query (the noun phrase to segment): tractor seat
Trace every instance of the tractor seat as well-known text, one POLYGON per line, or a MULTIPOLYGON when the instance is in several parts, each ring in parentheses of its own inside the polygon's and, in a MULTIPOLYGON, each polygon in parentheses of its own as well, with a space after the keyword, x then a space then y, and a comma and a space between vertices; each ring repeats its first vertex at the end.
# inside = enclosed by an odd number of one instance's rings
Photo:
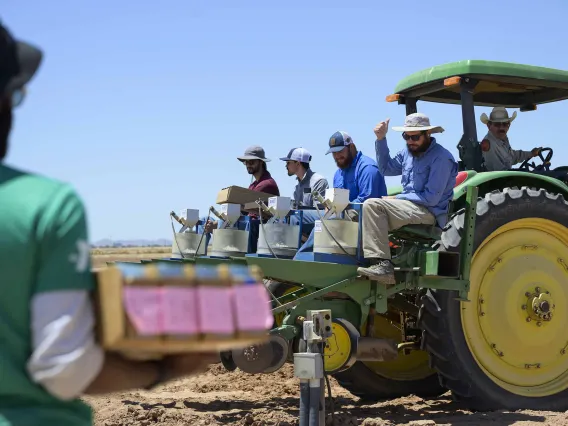
POLYGON ((430 225, 419 224, 415 225, 406 225, 392 232, 398 237, 411 239, 417 237, 421 239, 432 240, 440 240, 442 233, 442 229, 435 225, 430 225))

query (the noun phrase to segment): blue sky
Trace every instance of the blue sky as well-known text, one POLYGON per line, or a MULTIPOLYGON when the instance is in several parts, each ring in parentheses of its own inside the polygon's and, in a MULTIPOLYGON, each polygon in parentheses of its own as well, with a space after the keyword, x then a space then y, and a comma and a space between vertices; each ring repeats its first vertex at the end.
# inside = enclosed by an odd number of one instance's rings
MULTIPOLYGON (((404 107, 384 102, 401 77, 430 66, 462 59, 487 59, 539 65, 568 70, 568 57, 561 46, 568 6, 560 0, 537 4, 510 0, 465 2, 445 0, 384 2, 366 1, 341 2, 336 0, 303 2, 233 1, 72 1, 4 0, 2 19, 16 36, 42 46, 46 58, 22 108, 17 111, 8 164, 72 183, 87 206, 91 240, 171 237, 170 209, 199 208, 204 215, 221 188, 231 185, 249 186, 250 177, 237 158, 248 145, 261 144, 273 161, 268 165, 283 195, 291 195, 295 184, 278 159, 292 147, 303 146, 315 157, 311 167, 331 180, 336 168, 331 156, 324 156, 329 136, 338 129, 349 132, 362 153, 374 157, 373 126, 389 116, 393 126, 404 121, 404 107)), ((564 140, 556 135, 565 131, 555 125, 566 122, 566 103, 540 106, 536 112, 520 113, 509 132, 513 148, 553 147, 553 165, 568 164, 564 140)), ((460 107, 419 103, 418 109, 447 130, 437 140, 454 153, 462 132, 460 107)), ((401 136, 391 130, 388 134, 391 153, 404 147, 401 136)), ((395 185, 401 178, 389 177, 386 184, 395 185)), ((478 121, 479 138, 483 136, 483 125, 478 121)), ((476 116, 489 109, 479 108, 476 116)))

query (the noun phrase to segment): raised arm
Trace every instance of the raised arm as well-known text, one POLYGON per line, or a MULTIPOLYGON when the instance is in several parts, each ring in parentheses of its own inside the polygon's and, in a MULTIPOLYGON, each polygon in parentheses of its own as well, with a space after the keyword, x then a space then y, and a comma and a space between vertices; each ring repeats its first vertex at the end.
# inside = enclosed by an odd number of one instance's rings
POLYGON ((402 152, 397 153, 395 157, 393 158, 390 157, 390 151, 388 147, 386 137, 381 140, 375 140, 375 146, 377 161, 379 170, 383 176, 398 176, 402 174, 403 166, 403 159, 402 152))
POLYGON ((390 152, 387 144, 386 135, 388 131, 388 126, 390 119, 379 123, 375 126, 374 131, 375 137, 376 135, 375 147, 378 169, 383 176, 397 176, 402 174, 403 162, 402 152, 400 152, 393 158, 390 157, 390 152))

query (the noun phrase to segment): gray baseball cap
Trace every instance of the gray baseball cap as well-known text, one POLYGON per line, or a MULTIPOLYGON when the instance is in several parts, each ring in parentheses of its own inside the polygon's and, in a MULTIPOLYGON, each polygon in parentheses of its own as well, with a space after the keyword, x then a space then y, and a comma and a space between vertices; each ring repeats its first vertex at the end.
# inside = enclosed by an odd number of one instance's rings
POLYGON ((329 148, 326 154, 342 151, 346 147, 353 144, 353 140, 346 132, 342 131, 337 131, 330 137, 329 142, 329 148))
POLYGON ((260 160, 266 162, 272 161, 271 160, 265 157, 265 152, 263 148, 259 146, 249 146, 245 151, 243 156, 237 157, 237 159, 241 161, 241 162, 247 160, 260 160))
POLYGON ((312 157, 310 153, 309 153, 307 149, 300 147, 298 148, 294 148, 290 150, 286 157, 281 157, 280 160, 285 161, 296 161, 301 162, 308 163, 311 161, 312 157))

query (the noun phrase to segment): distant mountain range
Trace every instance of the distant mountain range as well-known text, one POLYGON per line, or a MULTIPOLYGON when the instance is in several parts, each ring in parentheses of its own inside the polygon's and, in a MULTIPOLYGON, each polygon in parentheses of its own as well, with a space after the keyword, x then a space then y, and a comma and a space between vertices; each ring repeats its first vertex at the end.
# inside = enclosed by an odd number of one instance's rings
POLYGON ((168 239, 164 239, 148 240, 144 239, 126 240, 120 240, 102 239, 91 244, 92 247, 132 247, 171 246, 172 240, 168 239))

